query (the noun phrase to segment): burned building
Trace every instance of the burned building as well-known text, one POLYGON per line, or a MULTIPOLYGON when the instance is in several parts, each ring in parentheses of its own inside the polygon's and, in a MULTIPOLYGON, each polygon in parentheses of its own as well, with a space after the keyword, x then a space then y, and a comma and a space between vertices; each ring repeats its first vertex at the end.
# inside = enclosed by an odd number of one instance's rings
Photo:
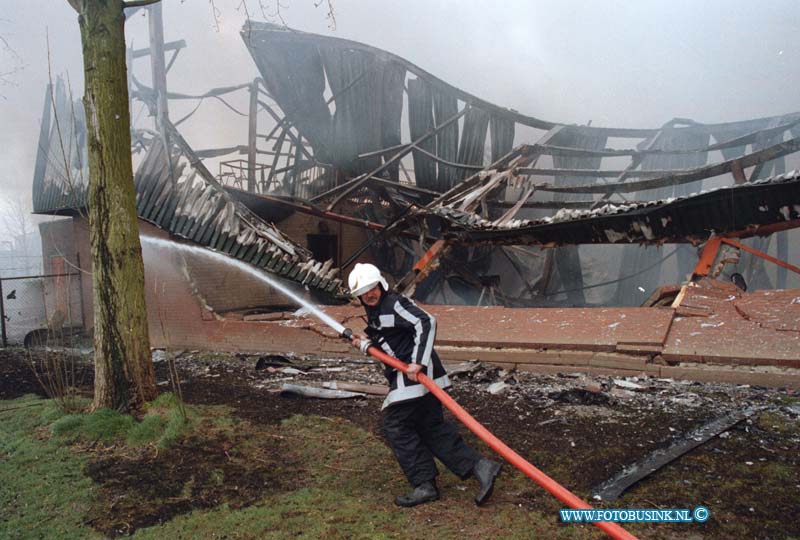
MULTIPOLYGON (((714 238, 752 239, 746 247, 787 260, 796 258, 789 236, 800 223, 800 172, 800 113, 721 124, 704 124, 678 117, 657 128, 619 128, 569 125, 547 121, 487 102, 449 84, 403 58, 360 43, 290 30, 276 25, 248 22, 241 35, 261 76, 242 84, 188 96, 167 91, 164 73, 149 87, 131 76, 131 95, 155 116, 155 128, 136 128, 132 136, 138 211, 144 233, 206 247, 305 287, 320 302, 338 303, 347 297, 340 278, 356 260, 371 260, 387 271, 403 291, 429 304, 531 308, 510 317, 539 321, 538 310, 549 307, 579 310, 585 322, 591 309, 629 309, 659 329, 653 340, 619 336, 615 325, 606 344, 563 336, 560 344, 521 335, 496 346, 522 350, 520 358, 560 359, 558 350, 582 350, 575 361, 610 369, 596 354, 611 354, 610 364, 648 370, 664 354, 687 288, 659 286, 678 284, 697 271, 698 248, 714 238), (162 102, 220 100, 236 92, 248 94, 247 144, 208 149, 192 148, 179 126, 186 118, 172 122, 162 102)), ((211 268, 184 255, 151 253, 144 249, 151 331, 155 344, 234 350, 267 350, 289 340, 297 353, 320 349, 285 325, 283 339, 260 336, 266 322, 285 323, 286 300, 226 268, 211 268)), ((76 144, 58 160, 47 97, 34 185, 35 212, 69 216, 71 221, 50 223, 43 232, 45 253, 88 271, 88 239, 82 208, 86 205, 82 122, 64 93, 55 88, 55 116, 63 115, 76 144)), ((745 249, 734 269, 752 289, 786 288, 789 264, 772 269, 745 249)), ((450 339, 443 329, 444 350, 499 361, 467 339, 450 339)), ((789 363, 791 340, 774 351, 742 359, 742 363, 759 363, 770 356, 789 363)), ((183 45, 155 43, 146 51, 132 51, 129 58, 158 57, 183 45)), ((697 355, 679 347, 665 362, 689 361, 697 355)), ((329 353, 345 352, 342 345, 330 345, 329 353)), ((515 364, 557 365, 519 360, 515 364)))
MULTIPOLYGON (((405 59, 360 43, 300 32, 269 24, 248 23, 241 34, 262 75, 265 90, 280 106, 285 124, 294 126, 308 143, 303 152, 316 156, 315 161, 299 161, 301 169, 325 161, 333 172, 302 188, 311 203, 333 213, 343 203, 369 205, 370 219, 389 225, 374 256, 400 280, 436 239, 444 236, 442 215, 453 210, 477 214, 484 232, 452 243, 438 265, 417 288, 417 298, 436 303, 474 303, 491 289, 495 300, 502 305, 640 305, 659 283, 683 281, 694 265, 697 256, 686 246, 674 247, 675 259, 666 261, 664 243, 702 243, 708 236, 748 227, 752 214, 736 223, 721 215, 717 222, 695 223, 703 212, 688 210, 675 217, 682 231, 662 231, 660 224, 637 221, 654 234, 571 235, 568 228, 554 227, 559 233, 536 237, 509 230, 509 224, 544 225, 547 218, 562 222, 588 217, 577 210, 595 210, 595 215, 637 213, 650 201, 673 203, 672 199, 715 188, 736 185, 784 173, 797 164, 799 114, 707 126, 687 119, 673 119, 657 130, 564 125, 535 118, 487 102, 441 80, 405 59), (613 282, 590 300, 583 294, 595 274, 613 282), (614 255, 601 258, 589 244, 635 244, 601 249, 614 255), (521 249, 522 245, 545 246, 556 249, 521 249), (383 249, 385 242, 395 246, 394 250, 383 249), (636 287, 628 279, 636 274, 636 287)), ((786 287, 787 273, 783 270, 768 278, 758 262, 744 263, 747 280, 760 287, 786 287)), ((788 234, 778 234, 773 241, 779 258, 789 259, 788 234)), ((763 251, 769 240, 756 242, 763 251)), ((738 204, 732 213, 745 209, 738 204)))

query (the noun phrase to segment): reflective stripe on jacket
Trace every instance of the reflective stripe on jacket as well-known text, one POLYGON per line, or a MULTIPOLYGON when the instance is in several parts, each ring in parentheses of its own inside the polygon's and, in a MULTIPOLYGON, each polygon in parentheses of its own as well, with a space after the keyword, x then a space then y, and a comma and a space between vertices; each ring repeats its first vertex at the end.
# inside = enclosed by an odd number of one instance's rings
MULTIPOLYGON (((391 291, 384 293, 379 304, 374 307, 366 306, 368 325, 366 332, 371 341, 388 354, 406 363, 416 363, 423 366, 422 372, 431 377, 440 388, 450 387, 450 382, 440 360, 433 347, 436 333, 436 319, 417 306, 412 300, 391 291)), ((420 384, 412 381, 391 367, 385 366, 384 373, 390 383, 390 390, 383 405, 384 408, 394 403, 422 397, 429 391, 420 384)))

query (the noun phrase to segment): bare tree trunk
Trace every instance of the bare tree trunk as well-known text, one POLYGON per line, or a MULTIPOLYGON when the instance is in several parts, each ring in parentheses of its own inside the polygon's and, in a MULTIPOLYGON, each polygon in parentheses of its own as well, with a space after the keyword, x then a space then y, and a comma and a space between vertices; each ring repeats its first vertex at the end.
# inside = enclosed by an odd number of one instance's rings
POLYGON ((89 164, 89 195, 88 208, 93 275, 95 369, 94 408, 107 407, 122 411, 137 410, 143 402, 154 398, 156 394, 154 370, 150 353, 144 290, 144 274, 135 201, 131 154, 129 103, 127 84, 123 0, 68 0, 78 12, 82 39, 85 76, 85 102, 89 164))

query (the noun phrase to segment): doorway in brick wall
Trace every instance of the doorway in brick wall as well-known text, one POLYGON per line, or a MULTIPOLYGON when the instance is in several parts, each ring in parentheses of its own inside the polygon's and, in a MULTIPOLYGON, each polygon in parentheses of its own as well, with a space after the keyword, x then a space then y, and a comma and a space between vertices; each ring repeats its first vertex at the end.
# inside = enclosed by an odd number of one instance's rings
POLYGON ((334 267, 338 267, 338 239, 336 235, 328 234, 311 234, 307 235, 307 248, 312 252, 314 259, 324 262, 332 258, 334 267))

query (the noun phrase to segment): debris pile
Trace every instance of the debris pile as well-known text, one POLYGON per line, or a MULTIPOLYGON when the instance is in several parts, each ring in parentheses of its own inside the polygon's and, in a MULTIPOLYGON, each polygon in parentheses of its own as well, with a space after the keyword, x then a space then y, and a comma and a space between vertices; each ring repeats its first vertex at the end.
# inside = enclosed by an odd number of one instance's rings
MULTIPOLYGON (((732 411, 773 403, 781 396, 788 396, 789 404, 773 404, 773 409, 790 418, 800 418, 800 393, 756 386, 721 383, 706 383, 651 377, 618 377, 565 372, 553 375, 502 369, 496 366, 476 361, 446 365, 456 393, 474 395, 488 394, 502 397, 513 407, 515 403, 524 402, 537 408, 554 410, 582 407, 595 410, 596 415, 602 415, 601 408, 620 406, 643 410, 658 410, 665 413, 709 418, 723 415, 732 411)), ((382 364, 367 358, 321 358, 271 354, 253 356, 238 354, 187 352, 181 351, 174 355, 182 369, 193 377, 214 378, 226 374, 244 378, 256 389, 279 393, 284 391, 284 386, 323 389, 357 394, 349 397, 382 397, 387 392, 382 364)), ((164 358, 167 354, 156 349, 154 359, 164 358)), ((326 397, 323 392, 314 397, 326 397)))

